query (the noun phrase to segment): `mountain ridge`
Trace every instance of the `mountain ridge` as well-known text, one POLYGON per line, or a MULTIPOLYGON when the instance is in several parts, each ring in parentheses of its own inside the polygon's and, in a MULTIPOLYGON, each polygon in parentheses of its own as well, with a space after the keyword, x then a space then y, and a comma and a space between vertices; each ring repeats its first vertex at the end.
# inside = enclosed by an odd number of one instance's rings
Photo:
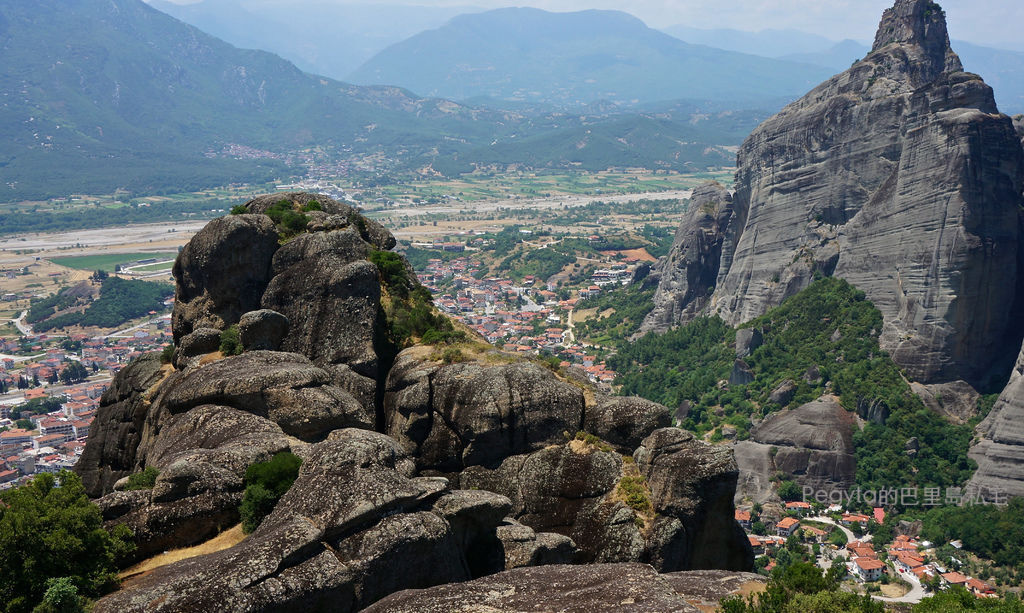
POLYGON ((481 96, 518 100, 544 100, 570 106, 602 99, 631 104, 685 98, 750 101, 769 96, 795 95, 802 87, 825 75, 819 67, 777 61, 689 44, 647 27, 642 21, 624 12, 592 10, 557 14, 533 8, 509 8, 456 17, 440 28, 423 32, 383 50, 349 76, 357 83, 396 83, 419 93, 459 100, 481 96))

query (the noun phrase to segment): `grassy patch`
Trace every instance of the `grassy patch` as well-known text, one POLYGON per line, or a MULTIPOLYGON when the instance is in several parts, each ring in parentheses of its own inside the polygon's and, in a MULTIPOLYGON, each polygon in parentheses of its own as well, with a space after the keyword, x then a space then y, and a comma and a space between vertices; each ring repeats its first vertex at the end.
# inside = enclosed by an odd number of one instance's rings
POLYGON ((107 272, 114 272, 116 266, 128 264, 142 260, 155 258, 162 259, 172 259, 176 257, 177 253, 130 253, 126 254, 106 254, 83 256, 72 256, 48 258, 53 264, 75 269, 88 271, 103 270, 107 272))

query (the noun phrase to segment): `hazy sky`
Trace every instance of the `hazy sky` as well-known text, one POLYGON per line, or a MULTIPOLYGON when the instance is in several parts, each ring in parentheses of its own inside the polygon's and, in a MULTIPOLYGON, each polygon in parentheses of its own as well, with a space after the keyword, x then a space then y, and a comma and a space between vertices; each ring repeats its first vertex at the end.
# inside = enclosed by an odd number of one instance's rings
MULTIPOLYGON (((336 0, 338 4, 403 4, 437 6, 478 6, 488 8, 511 6, 533 6, 553 11, 570 11, 591 8, 623 10, 643 19, 649 26, 659 28, 681 23, 699 28, 732 28, 744 30, 779 29, 790 28, 818 33, 833 39, 850 38, 867 41, 872 39, 882 10, 893 5, 893 0, 632 0, 522 0, 336 0)), ((1024 47, 1020 26, 1024 21, 1024 3, 1020 0, 939 0, 947 13, 952 38, 988 44, 1004 43, 1019 48, 1024 47)), ((278 1, 296 4, 306 2, 330 2, 334 0, 241 0, 245 2, 269 2, 278 1)), ((170 0, 184 4, 198 0, 170 0)))

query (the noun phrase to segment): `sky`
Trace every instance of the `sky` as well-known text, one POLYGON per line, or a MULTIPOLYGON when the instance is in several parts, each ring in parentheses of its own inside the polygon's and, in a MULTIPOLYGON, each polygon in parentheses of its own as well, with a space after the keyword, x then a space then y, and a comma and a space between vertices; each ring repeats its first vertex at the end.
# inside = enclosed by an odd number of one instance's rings
MULTIPOLYGON (((594 8, 626 11, 642 19, 651 27, 662 28, 677 24, 701 28, 729 28, 752 31, 767 29, 796 29, 819 34, 835 40, 852 39, 871 42, 882 11, 894 4, 892 0, 629 0, 477 0, 276 0, 240 0, 244 2, 284 2, 295 4, 306 2, 335 2, 339 4, 405 4, 427 6, 477 6, 487 8, 498 8, 508 6, 532 6, 552 11, 574 11, 594 8)), ((1019 0, 939 0, 947 14, 951 38, 979 43, 1024 49, 1024 38, 1021 34, 1020 24, 1024 23, 1024 2, 1019 0)), ((192 3, 199 0, 170 0, 182 4, 192 3)))

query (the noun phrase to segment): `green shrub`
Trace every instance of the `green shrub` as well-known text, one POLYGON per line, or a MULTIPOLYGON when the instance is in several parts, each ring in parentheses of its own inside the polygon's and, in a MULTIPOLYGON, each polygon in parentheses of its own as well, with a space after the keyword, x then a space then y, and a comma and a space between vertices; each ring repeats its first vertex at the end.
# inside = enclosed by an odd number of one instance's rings
POLYGON ((219 350, 223 355, 228 356, 240 355, 244 350, 240 340, 240 333, 237 325, 232 325, 221 333, 219 350))
POLYGON ((617 487, 618 492, 623 498, 628 506, 635 511, 643 513, 651 510, 652 506, 645 478, 639 475, 627 475, 622 478, 617 487))
POLYGON ((466 361, 466 357, 461 350, 455 347, 448 347, 442 353, 441 358, 444 364, 449 364, 458 363, 466 361))
POLYGON ((302 212, 319 211, 323 211, 322 206, 317 200, 312 200, 302 207, 302 212))
POLYGON ((129 476, 126 490, 139 490, 152 489, 155 485, 156 480, 159 474, 159 470, 155 467, 149 466, 139 473, 135 473, 129 476))
POLYGON ((287 238, 303 232, 306 228, 311 218, 295 210, 295 205, 288 200, 282 199, 266 209, 265 214, 270 217, 278 227, 278 231, 282 238, 287 238))
POLYGON ((39 474, 27 485, 5 491, 0 496, 0 575, 0 599, 5 611, 12 613, 27 613, 51 591, 49 602, 70 602, 69 582, 77 593, 89 597, 99 596, 115 587, 117 582, 116 564, 134 549, 131 531, 122 525, 111 531, 105 530, 102 514, 97 506, 89 501, 80 478, 68 470, 57 474, 39 474))
POLYGON ((60 577, 47 580, 47 589, 44 595, 42 602, 33 609, 33 613, 80 613, 85 611, 83 600, 78 594, 78 589, 70 577, 60 577))
POLYGON ((245 482, 246 486, 240 510, 243 532, 250 533, 255 530, 266 516, 272 512, 275 505, 293 484, 298 475, 302 460, 290 452, 282 452, 275 455, 270 461, 252 464, 246 469, 245 482))
POLYGON ((248 209, 245 205, 234 205, 230 210, 230 215, 238 215, 250 213, 248 209))
POLYGON ((171 362, 173 358, 175 347, 173 343, 167 345, 162 349, 161 354, 161 363, 167 364, 171 362))

